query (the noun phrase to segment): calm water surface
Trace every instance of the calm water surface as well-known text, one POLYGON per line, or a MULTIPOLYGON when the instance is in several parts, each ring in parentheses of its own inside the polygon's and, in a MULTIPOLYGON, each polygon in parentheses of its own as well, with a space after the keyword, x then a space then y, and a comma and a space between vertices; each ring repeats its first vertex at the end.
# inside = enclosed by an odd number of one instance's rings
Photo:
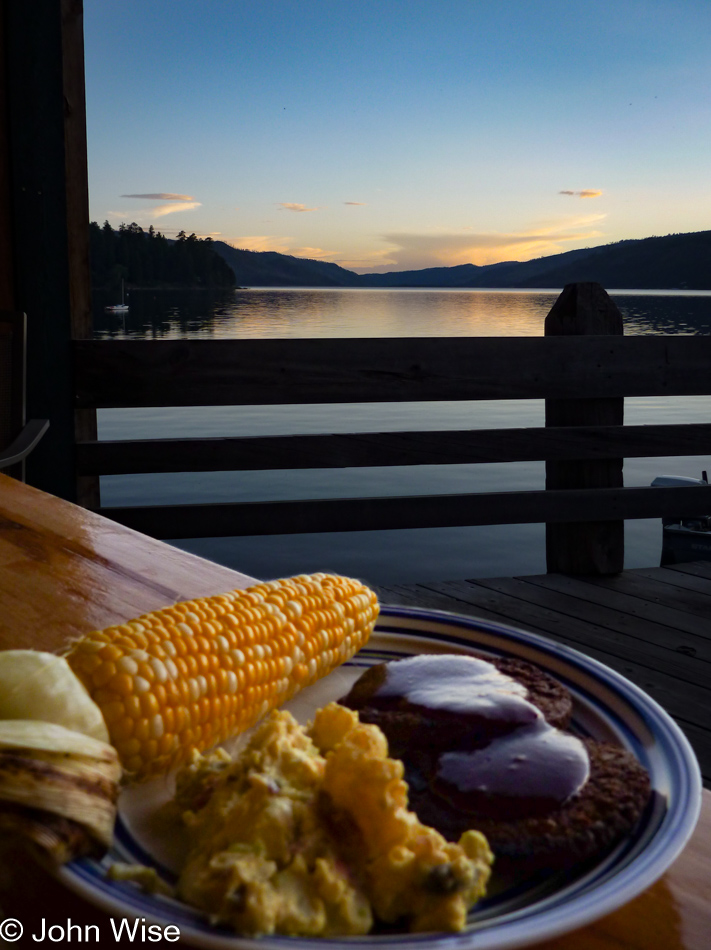
MULTIPOLYGON (((281 289, 219 293, 133 291, 128 315, 105 314, 103 304, 111 302, 96 296, 94 325, 96 338, 215 339, 282 337, 542 336, 544 319, 559 291, 281 289)), ((176 540, 176 545, 261 578, 322 569, 353 574, 376 584, 545 572, 544 525, 503 526, 260 537, 176 540)), ((102 477, 102 503, 106 505, 212 502, 537 489, 544 487, 544 463, 521 463, 279 472, 188 473, 102 477)), ((105 439, 402 430, 512 427, 543 424, 542 401, 329 405, 301 407, 205 407, 170 409, 100 410, 100 437, 105 439)), ((711 334, 711 292, 618 292, 611 293, 623 314, 626 334, 711 334)), ((709 421, 711 397, 626 400, 625 420, 628 424, 709 421)), ((702 469, 711 469, 711 457, 632 459, 625 462, 625 485, 648 485, 657 473, 699 476, 702 469)), ((657 520, 626 522, 626 567, 658 565, 662 530, 657 520)))

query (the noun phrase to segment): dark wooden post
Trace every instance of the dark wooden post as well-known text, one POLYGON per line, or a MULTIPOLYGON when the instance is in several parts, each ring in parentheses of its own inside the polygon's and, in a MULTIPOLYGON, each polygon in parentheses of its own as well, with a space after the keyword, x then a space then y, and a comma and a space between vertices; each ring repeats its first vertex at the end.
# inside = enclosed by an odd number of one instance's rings
MULTIPOLYGON (((89 211, 84 56, 83 0, 61 0, 62 30, 62 54, 64 101, 65 181, 66 186, 68 271, 72 339, 89 339, 92 333, 91 287, 89 245, 89 211)), ((76 502, 87 507, 98 507, 100 503, 99 478, 94 475, 76 478, 76 502)), ((76 409, 74 415, 75 440, 95 440, 97 436, 97 415, 95 409, 76 409)))
MULTIPOLYGON (((552 523, 546 526, 547 572, 573 574, 610 574, 622 571, 624 562, 624 521, 552 523)), ((598 282, 580 282, 566 286, 545 320, 545 335, 623 335, 623 324, 619 309, 598 282)), ((614 488, 623 486, 623 459, 604 459, 583 461, 577 460, 546 462, 546 489, 614 488)), ((623 425, 625 400, 621 397, 591 399, 545 400, 545 426, 623 425)))
POLYGON ((6 52, 7 42, 6 37, 7 33, 4 14, 0 18, 0 76, 4 77, 0 85, 0 309, 11 311, 16 310, 15 283, 14 277, 15 263, 12 227, 12 203, 8 122, 7 82, 5 78, 7 74, 6 52))
POLYGON ((75 434, 90 438, 95 431, 95 415, 85 411, 75 418, 71 340, 89 337, 91 332, 83 43, 83 0, 4 0, 0 12, 0 62, 4 79, 0 107, 0 230, 0 299, 4 308, 27 313, 27 416, 50 419, 50 430, 26 463, 28 483, 71 500, 77 500, 74 454, 75 434))

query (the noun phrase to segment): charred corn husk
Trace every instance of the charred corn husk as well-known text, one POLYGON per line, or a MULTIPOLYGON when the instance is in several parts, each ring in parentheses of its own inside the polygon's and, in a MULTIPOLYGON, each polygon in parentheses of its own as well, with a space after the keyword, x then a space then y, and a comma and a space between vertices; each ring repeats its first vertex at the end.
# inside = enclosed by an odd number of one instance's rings
POLYGON ((72 645, 66 659, 102 712, 112 741, 126 770, 137 779, 163 772, 186 761, 194 748, 201 752, 246 730, 271 710, 348 659, 366 642, 378 618, 377 596, 359 581, 335 575, 313 574, 257 584, 250 588, 176 604, 144 615, 133 621, 90 634, 72 645))
POLYGON ((108 742, 108 733, 101 713, 65 660, 51 654, 28 650, 0 651, 0 831, 4 836, 13 835, 30 842, 58 864, 88 852, 99 853, 107 848, 112 838, 121 769, 116 750, 108 742))
POLYGON ((116 751, 111 745, 53 723, 20 719, 0 721, 0 830, 17 834, 33 843, 59 864, 88 852, 102 853, 112 841, 121 768, 116 751))

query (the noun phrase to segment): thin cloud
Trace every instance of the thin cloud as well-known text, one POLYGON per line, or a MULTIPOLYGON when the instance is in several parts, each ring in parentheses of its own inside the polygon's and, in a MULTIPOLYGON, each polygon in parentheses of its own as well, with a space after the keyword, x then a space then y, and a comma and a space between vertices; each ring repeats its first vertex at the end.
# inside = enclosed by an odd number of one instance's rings
POLYGON ((230 239, 229 243, 235 248, 254 251, 270 251, 301 258, 324 260, 330 261, 341 253, 340 251, 323 249, 319 247, 305 246, 295 246, 291 244, 293 238, 286 236, 253 235, 251 236, 241 236, 230 239))
POLYGON ((148 193, 144 194, 126 194, 119 196, 123 198, 143 199, 152 200, 170 201, 193 202, 194 200, 193 196, 183 195, 171 193, 148 193))
POLYGON ((348 206, 363 206, 367 203, 364 202, 350 201, 345 201, 344 204, 348 206))
POLYGON ((312 208, 308 207, 301 203, 281 202, 279 204, 280 208, 286 210, 294 212, 307 212, 319 210, 318 208, 312 208))
POLYGON ((301 247, 291 248, 289 252, 293 256, 301 258, 324 260, 332 261, 334 257, 338 256, 342 252, 338 251, 328 250, 317 247, 312 247, 307 246, 301 247))
POLYGON ((125 220, 130 217, 138 223, 142 221, 157 219, 173 213, 189 211, 201 206, 201 202, 181 202, 173 202, 156 206, 148 210, 142 210, 138 213, 122 211, 112 211, 108 212, 108 217, 117 219, 125 220))
POLYGON ((253 235, 249 236, 241 236, 230 239, 229 243, 237 249, 257 251, 269 251, 286 254, 290 253, 290 237, 277 237, 266 235, 253 235))
POLYGON ((163 217, 163 216, 177 212, 192 210, 201 206, 201 202, 180 203, 179 202, 156 206, 149 212, 149 216, 153 218, 163 217))
POLYGON ((581 198, 593 198, 601 196, 603 192, 600 190, 585 189, 576 191, 572 190, 562 190, 558 193, 562 195, 573 196, 581 198))
POLYGON ((509 260, 527 260, 535 257, 558 253, 566 249, 571 243, 598 238, 604 235, 595 226, 605 215, 591 215, 571 220, 543 225, 521 232, 476 232, 470 231, 421 233, 389 232, 381 237, 391 245, 387 252, 388 261, 394 261, 397 270, 404 270, 471 263, 482 265, 509 260))

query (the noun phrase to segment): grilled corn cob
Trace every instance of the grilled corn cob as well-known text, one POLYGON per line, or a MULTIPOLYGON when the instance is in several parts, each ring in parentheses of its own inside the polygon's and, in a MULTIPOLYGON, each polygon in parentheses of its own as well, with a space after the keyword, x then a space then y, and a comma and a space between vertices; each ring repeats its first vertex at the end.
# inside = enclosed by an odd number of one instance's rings
POLYGON ((201 752, 249 728, 271 710, 351 657, 367 641, 378 614, 377 596, 359 581, 334 575, 314 574, 257 584, 247 589, 188 601, 143 615, 134 621, 95 632, 72 644, 65 658, 103 713, 113 743, 127 772, 138 780, 163 772, 185 762, 194 748, 201 752))

